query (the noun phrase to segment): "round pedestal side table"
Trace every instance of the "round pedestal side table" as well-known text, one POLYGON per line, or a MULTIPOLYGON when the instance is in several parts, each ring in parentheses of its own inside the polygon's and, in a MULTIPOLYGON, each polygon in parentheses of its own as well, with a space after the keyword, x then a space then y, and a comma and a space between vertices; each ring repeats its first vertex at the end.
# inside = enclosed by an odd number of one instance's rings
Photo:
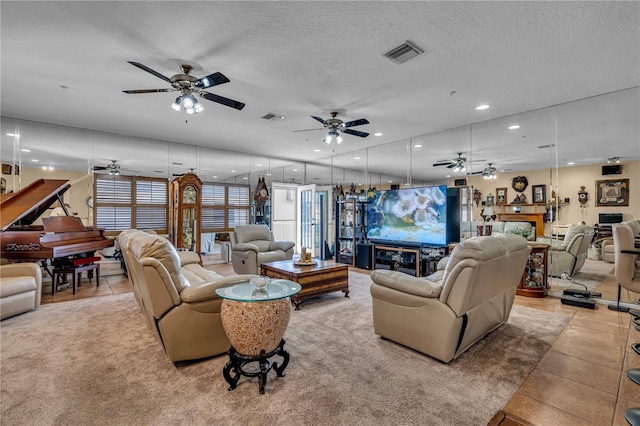
POLYGON ((283 348, 285 342, 283 338, 290 318, 291 305, 290 298, 301 290, 301 285, 292 281, 278 279, 269 281, 263 288, 259 288, 252 282, 242 283, 216 290, 217 295, 223 299, 221 311, 222 325, 232 345, 228 352, 229 360, 223 369, 223 376, 229 384, 229 391, 235 389, 241 376, 258 377, 260 394, 264 394, 267 374, 273 367, 279 377, 284 376, 284 371, 289 361, 289 354, 283 348), (270 360, 275 354, 283 358, 281 364, 270 360))

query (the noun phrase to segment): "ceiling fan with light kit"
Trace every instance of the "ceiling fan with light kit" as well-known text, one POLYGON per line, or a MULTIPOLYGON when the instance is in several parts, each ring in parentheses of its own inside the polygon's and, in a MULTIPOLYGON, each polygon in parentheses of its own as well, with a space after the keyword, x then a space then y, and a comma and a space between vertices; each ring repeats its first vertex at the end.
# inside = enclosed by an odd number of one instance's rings
POLYGON ((106 171, 111 175, 119 175, 121 169, 120 165, 117 164, 117 160, 111 160, 111 164, 109 164, 105 166, 94 166, 93 169, 95 171, 106 171))
POLYGON ((482 162, 487 160, 478 160, 468 161, 466 157, 462 157, 462 152, 458 152, 456 157, 451 160, 442 160, 435 163, 431 166, 437 167, 435 166, 445 166, 448 168, 452 169, 453 172, 466 172, 466 163, 478 162, 482 162))
POLYGON ((318 130, 327 130, 327 134, 324 139, 325 143, 329 144, 333 141, 339 144, 342 143, 343 139, 341 134, 344 133, 364 138, 370 135, 367 133, 349 128, 352 127, 369 124, 369 121, 365 118, 360 119, 347 122, 344 122, 336 117, 339 112, 330 112, 331 118, 325 120, 316 116, 310 116, 314 119, 323 124, 323 128, 314 129, 294 130, 294 132, 298 132, 318 130))
POLYGON ((204 110, 204 107, 199 103, 194 94, 196 94, 200 97, 241 111, 245 107, 244 103, 227 98, 205 91, 204 89, 229 82, 230 80, 221 73, 217 72, 198 79, 190 74, 193 69, 190 65, 181 65, 182 73, 173 75, 171 78, 167 77, 148 67, 138 62, 128 61, 131 64, 163 80, 171 85, 171 88, 152 89, 122 90, 126 94, 137 94, 180 91, 180 95, 170 107, 178 112, 183 107, 186 114, 196 114, 204 110))

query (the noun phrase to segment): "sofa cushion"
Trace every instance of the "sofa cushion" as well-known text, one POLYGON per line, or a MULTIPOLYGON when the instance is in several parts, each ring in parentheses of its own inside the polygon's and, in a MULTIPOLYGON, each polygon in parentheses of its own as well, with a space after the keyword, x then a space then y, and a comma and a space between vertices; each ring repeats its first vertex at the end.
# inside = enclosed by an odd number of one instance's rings
MULTIPOLYGON (((269 244, 271 241, 271 234, 269 228, 265 225, 251 225, 249 226, 239 226, 235 228, 235 236, 237 243, 244 243, 251 242, 255 244, 255 241, 267 241, 269 244)), ((268 245, 264 250, 264 251, 268 251, 268 245)))
POLYGON ((187 288, 190 284, 180 273, 181 262, 176 249, 167 239, 156 235, 147 234, 133 239, 130 244, 130 251, 139 259, 150 257, 157 259, 166 269, 179 294, 186 286, 187 288))
POLYGON ((532 225, 528 222, 506 222, 504 226, 504 233, 508 233, 520 235, 528 239, 532 234, 532 225))
POLYGON ((2 279, 0 289, 0 298, 8 297, 19 294, 37 290, 37 285, 35 277, 29 276, 23 276, 11 277, 3 276, 2 279))

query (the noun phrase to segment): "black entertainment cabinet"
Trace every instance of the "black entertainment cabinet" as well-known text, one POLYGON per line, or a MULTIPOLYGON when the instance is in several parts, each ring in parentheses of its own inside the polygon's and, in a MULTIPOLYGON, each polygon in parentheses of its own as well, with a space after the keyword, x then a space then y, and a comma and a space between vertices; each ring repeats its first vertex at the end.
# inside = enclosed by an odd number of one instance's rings
POLYGON ((426 245, 419 247, 396 246, 385 244, 374 244, 373 248, 374 256, 374 269, 381 269, 394 270, 419 277, 428 275, 434 272, 438 261, 448 254, 448 246, 430 246, 426 245))

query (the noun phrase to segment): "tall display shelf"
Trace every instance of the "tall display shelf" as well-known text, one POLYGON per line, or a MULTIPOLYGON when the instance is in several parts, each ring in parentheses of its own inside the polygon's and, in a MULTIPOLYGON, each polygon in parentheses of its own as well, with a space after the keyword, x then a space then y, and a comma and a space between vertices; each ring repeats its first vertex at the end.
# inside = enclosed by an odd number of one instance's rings
POLYGON ((364 240, 366 236, 365 222, 366 208, 366 201, 361 201, 356 198, 341 200, 336 202, 336 223, 335 256, 336 262, 356 266, 356 257, 357 243, 364 240))

